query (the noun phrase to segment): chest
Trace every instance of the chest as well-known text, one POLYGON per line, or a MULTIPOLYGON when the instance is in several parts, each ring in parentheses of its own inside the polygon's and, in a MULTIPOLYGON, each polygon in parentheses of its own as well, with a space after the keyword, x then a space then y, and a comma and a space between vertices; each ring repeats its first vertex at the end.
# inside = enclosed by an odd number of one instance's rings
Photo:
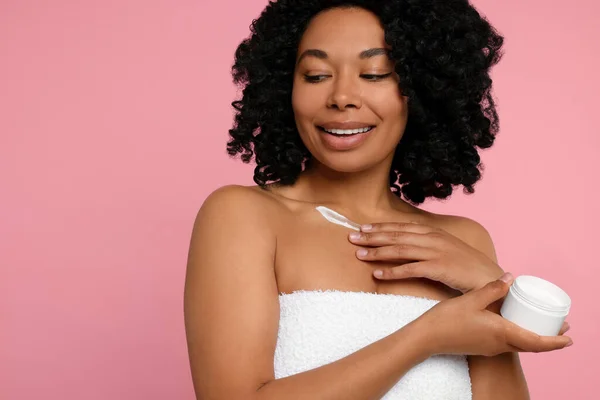
POLYGON ((357 259, 356 254, 359 247, 347 239, 352 230, 327 222, 316 213, 312 214, 292 217, 284 222, 277 236, 277 247, 275 267, 279 293, 290 293, 297 290, 332 290, 389 294, 400 294, 442 300, 452 297, 454 293, 445 286, 433 281, 422 279, 413 279, 384 281, 373 278, 373 271, 378 267, 390 267, 400 265, 399 263, 368 262, 357 259))

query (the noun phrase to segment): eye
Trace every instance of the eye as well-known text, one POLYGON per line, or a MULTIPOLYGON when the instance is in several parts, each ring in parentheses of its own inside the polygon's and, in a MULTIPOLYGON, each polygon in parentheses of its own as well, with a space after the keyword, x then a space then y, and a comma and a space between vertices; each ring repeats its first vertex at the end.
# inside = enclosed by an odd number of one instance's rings
POLYGON ((359 75, 366 80, 371 81, 377 81, 382 80, 392 75, 391 71, 390 73, 384 74, 365 74, 359 75))
POLYGON ((328 77, 330 76, 328 75, 311 75, 305 74, 304 77, 305 81, 311 83, 317 83, 322 81, 328 77))

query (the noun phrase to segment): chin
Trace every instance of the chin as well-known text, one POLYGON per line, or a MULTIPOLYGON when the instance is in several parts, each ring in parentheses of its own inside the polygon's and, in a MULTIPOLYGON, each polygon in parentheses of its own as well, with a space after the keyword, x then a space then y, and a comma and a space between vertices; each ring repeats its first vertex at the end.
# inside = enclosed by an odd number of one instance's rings
POLYGON ((367 171, 373 168, 378 164, 384 161, 381 157, 375 157, 372 155, 363 154, 359 151, 355 151, 351 152, 337 152, 333 154, 325 154, 313 155, 314 160, 322 167, 333 172, 344 174, 349 173, 355 173, 367 171))

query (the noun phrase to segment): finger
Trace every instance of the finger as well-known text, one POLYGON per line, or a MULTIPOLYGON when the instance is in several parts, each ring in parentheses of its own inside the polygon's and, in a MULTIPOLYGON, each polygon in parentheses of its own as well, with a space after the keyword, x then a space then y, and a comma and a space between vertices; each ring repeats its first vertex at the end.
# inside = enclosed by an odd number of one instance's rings
POLYGON ((376 278, 383 280, 393 280, 413 278, 424 278, 439 281, 439 270, 434 263, 424 262, 411 262, 398 266, 386 268, 380 268, 374 271, 373 273, 376 278))
POLYGON ((395 230, 397 231, 382 232, 364 233, 353 232, 349 234, 349 240, 353 243, 358 245, 375 247, 398 244, 402 244, 420 246, 433 246, 434 238, 426 233, 402 231, 395 230))
POLYGON ((504 322, 507 326, 506 333, 506 340, 510 345, 520 349, 524 352, 546 352, 561 349, 572 345, 572 339, 567 336, 541 336, 520 327, 505 319, 504 322))
POLYGON ((506 273, 497 280, 489 283, 482 288, 468 293, 465 297, 475 297, 477 306, 481 308, 481 309, 486 308, 495 302, 506 296, 514 278, 510 273, 506 273))
POLYGON ((361 225, 361 232, 379 232, 402 231, 408 231, 418 233, 427 233, 437 229, 425 224, 422 224, 417 221, 409 221, 407 222, 395 222, 377 223, 361 225))
POLYGON ((570 326, 568 322, 564 322, 558 334, 559 335, 564 335, 570 328, 570 326))
POLYGON ((424 261, 433 259, 437 257, 438 253, 435 249, 425 247, 401 244, 403 245, 397 245, 368 248, 362 248, 356 251, 356 256, 363 261, 378 261, 399 262, 403 260, 412 261, 424 261))
POLYGON ((492 304, 488 305, 487 310, 488 310, 497 314, 500 314, 500 312, 503 302, 504 299, 500 299, 496 301, 491 303, 492 304))

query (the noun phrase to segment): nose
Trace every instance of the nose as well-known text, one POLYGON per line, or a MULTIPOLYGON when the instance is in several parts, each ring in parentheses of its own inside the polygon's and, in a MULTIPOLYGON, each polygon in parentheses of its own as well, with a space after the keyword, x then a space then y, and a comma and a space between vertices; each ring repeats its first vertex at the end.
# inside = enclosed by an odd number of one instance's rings
POLYGON ((361 108, 362 104, 361 95, 358 82, 350 77, 338 76, 333 85, 326 105, 330 108, 334 108, 340 110, 344 110, 347 108, 361 108))

